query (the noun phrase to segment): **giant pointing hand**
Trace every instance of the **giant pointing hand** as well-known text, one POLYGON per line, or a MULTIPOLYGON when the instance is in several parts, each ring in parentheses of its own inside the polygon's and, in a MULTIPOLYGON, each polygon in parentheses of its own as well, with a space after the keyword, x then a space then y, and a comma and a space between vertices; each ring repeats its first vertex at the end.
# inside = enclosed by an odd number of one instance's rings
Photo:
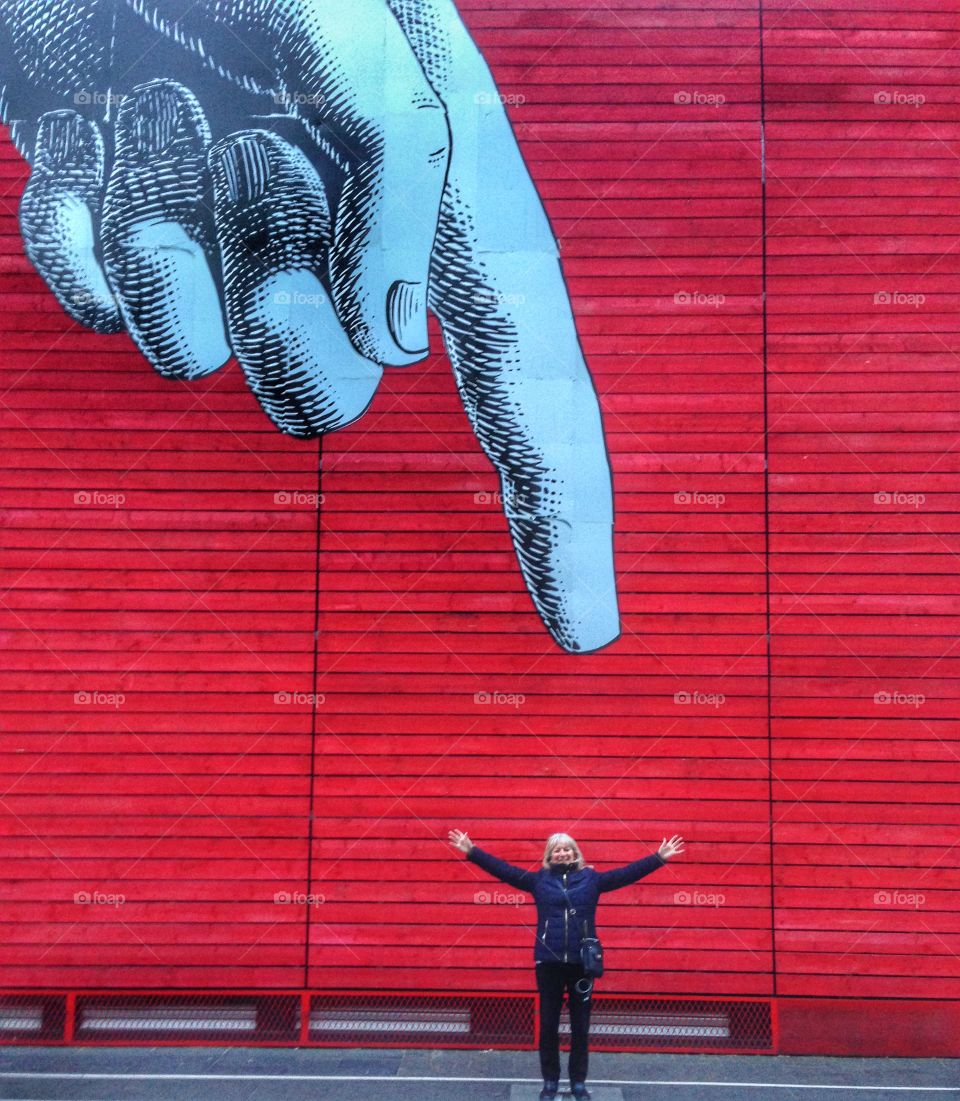
POLYGON ((235 355, 267 415, 285 432, 308 439, 361 417, 381 380, 383 365, 407 366, 427 355, 427 310, 438 318, 461 398, 478 440, 500 475, 506 517, 526 586, 551 636, 568 651, 590 651, 610 643, 620 632, 612 553, 612 489, 598 400, 581 351, 552 232, 517 145, 491 74, 451 2, 435 0, 0 0, 0 57, 5 121, 33 169, 20 208, 26 252, 71 317, 102 332, 126 328, 153 366, 167 377, 199 378, 235 355))

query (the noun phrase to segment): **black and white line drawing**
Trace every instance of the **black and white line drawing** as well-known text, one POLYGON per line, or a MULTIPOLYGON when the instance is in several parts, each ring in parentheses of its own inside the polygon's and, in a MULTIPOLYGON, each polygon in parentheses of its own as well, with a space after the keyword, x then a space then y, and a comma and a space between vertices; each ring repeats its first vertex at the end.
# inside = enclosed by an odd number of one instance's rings
POLYGON ((169 378, 198 379, 235 355, 266 414, 283 431, 305 439, 342 427, 364 414, 387 366, 408 367, 426 356, 428 310, 438 319, 467 417, 501 479, 504 511, 525 583, 548 632, 568 652, 596 651, 619 636, 614 568, 612 486, 598 399, 582 353, 552 231, 489 70, 451 0, 0 0, 0 71, 4 121, 33 170, 21 204, 21 227, 28 256, 71 318, 102 333, 126 329, 154 368, 169 378))

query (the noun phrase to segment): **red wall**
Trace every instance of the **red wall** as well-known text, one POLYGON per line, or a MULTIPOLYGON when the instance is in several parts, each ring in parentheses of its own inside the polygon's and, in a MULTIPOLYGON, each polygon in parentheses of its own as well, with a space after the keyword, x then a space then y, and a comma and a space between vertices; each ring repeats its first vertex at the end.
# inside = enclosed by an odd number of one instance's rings
MULTIPOLYGON (((476 900, 495 886, 445 844, 452 825, 511 861, 534 866, 549 831, 569 829, 600 867, 628 861, 682 832, 688 852, 664 871, 603 901, 609 992, 777 997, 786 1051, 833 1050, 811 1022, 890 1020, 943 1022, 960 996, 957 869, 958 389, 958 13, 907 0, 734 3, 473 0, 460 6, 497 78, 558 235, 581 336, 602 402, 615 482, 623 638, 594 656, 560 653, 531 609, 495 497, 497 482, 471 434, 438 340, 427 363, 391 373, 365 419, 317 445, 282 438, 262 416, 235 366, 190 386, 159 379, 125 337, 98 337, 70 323, 22 256, 15 211, 27 169, 5 145, 2 255, 3 603, 0 987, 284 988, 529 990, 533 908, 476 900), (281 891, 322 895, 315 906, 274 902, 281 891), (81 891, 125 898, 77 904, 81 891)), ((897 1054, 897 1037, 866 1027, 844 1050, 897 1054)))

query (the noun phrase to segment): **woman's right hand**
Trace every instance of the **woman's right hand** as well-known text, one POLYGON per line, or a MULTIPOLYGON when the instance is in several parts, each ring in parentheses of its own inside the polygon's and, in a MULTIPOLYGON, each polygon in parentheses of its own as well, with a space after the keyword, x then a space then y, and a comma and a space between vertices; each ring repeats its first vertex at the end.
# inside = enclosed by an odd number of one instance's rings
POLYGON ((455 829, 451 829, 448 836, 451 845, 466 854, 474 847, 472 842, 466 832, 455 829))

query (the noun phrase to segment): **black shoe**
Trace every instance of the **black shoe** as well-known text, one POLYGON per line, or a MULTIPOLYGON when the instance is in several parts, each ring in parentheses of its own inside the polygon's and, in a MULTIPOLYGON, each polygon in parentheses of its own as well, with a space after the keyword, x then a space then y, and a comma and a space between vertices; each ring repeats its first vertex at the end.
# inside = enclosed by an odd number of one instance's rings
POLYGON ((591 1095, 586 1086, 585 1083, 571 1083, 571 1090, 574 1101, 590 1101, 591 1095))
POLYGON ((553 1081, 545 1081, 539 1096, 539 1101, 555 1101, 558 1093, 559 1086, 559 1082, 553 1081))

